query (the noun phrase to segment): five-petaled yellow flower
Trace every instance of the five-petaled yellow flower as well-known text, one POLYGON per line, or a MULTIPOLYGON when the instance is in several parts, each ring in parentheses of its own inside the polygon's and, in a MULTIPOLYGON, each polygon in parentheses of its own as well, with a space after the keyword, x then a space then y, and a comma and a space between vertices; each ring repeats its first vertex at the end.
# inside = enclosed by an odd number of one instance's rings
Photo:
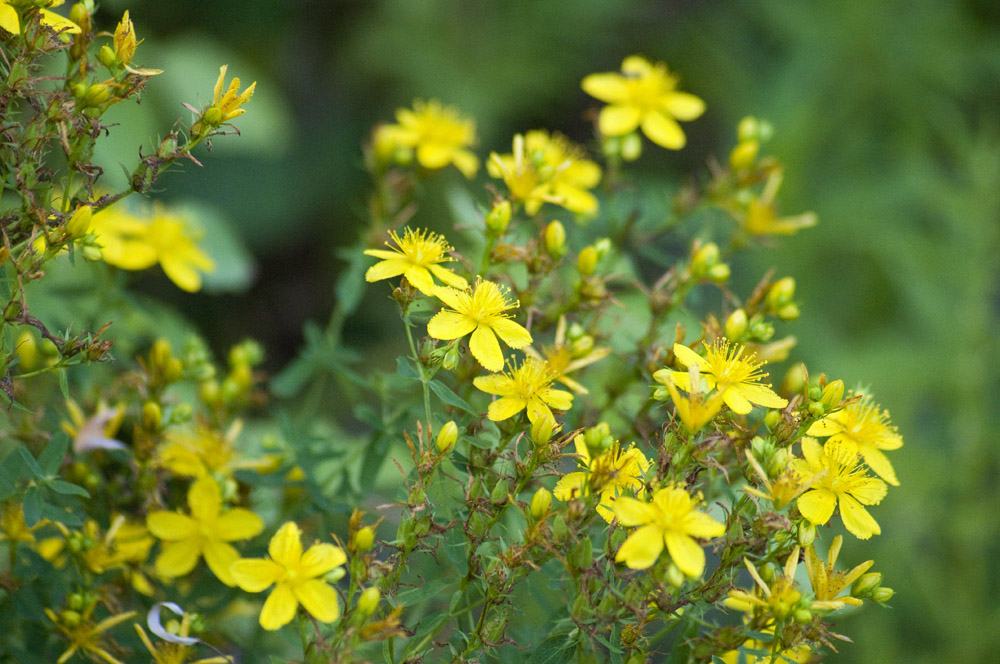
MULTIPOLYGON (((752 409, 752 403, 769 408, 784 408, 788 402, 773 392, 769 386, 760 382, 763 376, 759 368, 764 365, 752 354, 744 356, 745 349, 738 344, 730 343, 726 338, 718 338, 710 345, 705 343, 706 357, 701 357, 689 347, 674 343, 673 349, 678 361, 686 368, 697 368, 701 373, 700 378, 706 382, 709 388, 717 389, 726 405, 739 414, 748 414, 752 409)), ((665 379, 664 372, 668 373, 674 384, 688 392, 692 391, 689 374, 685 371, 670 371, 666 369, 654 373, 654 378, 662 383, 665 379)))
POLYGON ((817 222, 817 216, 813 211, 785 217, 779 217, 774 200, 783 178, 780 170, 774 172, 768 179, 763 191, 760 196, 749 200, 745 213, 735 215, 741 221, 746 231, 754 235, 793 235, 800 229, 815 226, 817 222))
POLYGON ((513 199, 523 203, 526 212, 533 216, 545 202, 561 206, 577 214, 592 215, 598 211, 598 199, 589 191, 599 183, 602 171, 597 164, 587 159, 584 149, 558 134, 549 135, 545 130, 533 130, 523 136, 519 134, 514 137, 512 154, 505 155, 491 154, 487 167, 490 177, 503 179, 513 199))
POLYGON ((220 73, 214 88, 213 101, 211 106, 203 113, 202 119, 207 125, 216 126, 228 122, 245 113, 246 109, 242 108, 252 97, 255 90, 256 82, 253 83, 241 93, 239 92, 240 78, 234 77, 227 88, 223 91, 228 65, 222 65, 220 69, 220 73))
POLYGON ((171 511, 156 511, 147 515, 147 527, 154 536, 164 541, 161 552, 155 562, 156 572, 165 578, 187 575, 202 556, 218 579, 228 586, 235 585, 229 568, 240 556, 229 542, 248 539, 257 535, 263 530, 263 520, 248 509, 236 508, 223 512, 221 492, 216 480, 208 475, 195 481, 188 492, 188 503, 191 516, 171 511))
POLYGON ((707 394, 701 383, 703 382, 696 366, 689 368, 688 375, 688 385, 694 389, 682 397, 672 377, 672 372, 666 371, 657 371, 654 375, 654 379, 663 385, 675 406, 676 412, 683 425, 689 432, 694 433, 698 431, 714 418, 723 406, 723 393, 717 390, 707 394))
POLYGON ((396 116, 398 124, 382 125, 376 129, 374 140, 376 154, 383 159, 393 158, 398 160, 400 149, 409 157, 415 152, 417 161, 422 167, 433 170, 441 169, 452 163, 468 178, 474 177, 479 167, 478 157, 467 148, 476 145, 475 123, 470 119, 461 116, 455 108, 443 105, 437 100, 424 101, 416 99, 412 109, 397 109, 396 116))
MULTIPOLYGON (((76 23, 54 12, 44 9, 39 9, 41 16, 41 24, 48 27, 57 32, 65 32, 71 34, 79 34, 82 30, 76 23)), ((21 28, 18 11, 13 4, 28 4, 26 3, 13 3, 9 0, 0 0, 0 28, 12 34, 20 34, 21 28)), ((63 4, 64 0, 52 0, 48 6, 57 6, 63 4)))
POLYGON ((617 442, 606 451, 592 457, 586 443, 585 436, 581 434, 574 437, 574 444, 580 465, 586 470, 569 473, 559 480, 552 494, 559 500, 567 501, 589 494, 600 494, 600 502, 596 509, 599 515, 610 523, 614 515, 613 506, 618 497, 626 492, 642 496, 643 490, 643 478, 650 466, 650 462, 639 449, 630 444, 625 450, 617 442))
POLYGON ((107 263, 129 271, 143 270, 159 263, 167 277, 183 290, 193 292, 200 290, 202 283, 201 272, 212 272, 216 264, 197 246, 198 235, 190 229, 187 219, 158 205, 153 205, 151 217, 147 219, 133 214, 122 205, 115 205, 93 214, 88 232, 95 235, 97 244, 101 246, 101 257, 107 263))
POLYGON ((872 471, 891 485, 898 486, 899 482, 890 462, 882 450, 894 450, 902 447, 903 439, 889 422, 889 412, 882 410, 866 396, 855 401, 815 422, 807 431, 807 435, 819 437, 828 437, 829 442, 838 442, 858 452, 872 471))
POLYGON ((533 423, 541 417, 554 420, 550 407, 559 410, 567 410, 572 407, 573 395, 569 392, 552 388, 551 384, 557 378, 545 364, 531 358, 526 358, 520 366, 513 366, 508 372, 476 377, 473 382, 479 390, 501 397, 489 403, 488 418, 497 422, 509 418, 526 409, 529 420, 533 423))
POLYGON ((265 630, 277 630, 292 620, 300 603, 316 620, 327 623, 335 621, 341 615, 336 591, 321 578, 348 560, 342 549, 328 543, 315 543, 303 553, 300 528, 293 522, 287 522, 276 533, 269 543, 270 559, 241 559, 232 564, 232 576, 238 586, 248 592, 261 592, 273 584, 274 588, 265 602, 259 620, 265 630))
POLYGON ((455 260, 446 255, 453 249, 443 236, 426 230, 416 231, 406 228, 402 238, 394 231, 388 232, 396 247, 386 243, 390 250, 371 249, 365 250, 364 254, 383 259, 368 269, 365 276, 369 283, 402 275, 424 295, 430 296, 434 295, 434 276, 449 286, 461 289, 469 287, 467 281, 450 270, 438 264, 455 260))
POLYGON ((451 309, 445 309, 434 315, 428 323, 428 333, 431 337, 442 340, 458 339, 471 333, 469 348, 473 356, 489 371, 498 372, 503 369, 504 360, 497 336, 512 348, 518 349, 530 344, 532 339, 527 329, 512 320, 506 312, 519 306, 519 301, 510 302, 507 298, 508 289, 491 281, 478 281, 473 288, 461 290, 448 287, 435 287, 434 294, 451 309))
POLYGON ((753 614, 767 613, 776 621, 782 622, 798 608, 809 608, 812 604, 805 599, 795 579, 800 549, 797 545, 786 560, 782 573, 774 574, 769 584, 764 581, 754 564, 745 557, 744 562, 756 585, 753 593, 738 589, 730 590, 728 597, 722 603, 728 608, 753 614))
POLYGON ((544 361, 556 376, 556 380, 562 383, 578 394, 589 394, 587 388, 567 375, 602 359, 611 353, 611 349, 607 347, 593 347, 593 337, 584 335, 572 343, 567 343, 566 336, 566 316, 560 316, 557 325, 554 345, 543 347, 540 353, 530 346, 523 348, 526 354, 540 361, 544 361), (586 341, 580 345, 576 342, 586 341))
POLYGON ((860 539, 867 539, 881 532, 878 524, 863 506, 878 504, 887 494, 887 486, 883 481, 870 477, 861 466, 857 451, 839 442, 829 442, 822 446, 814 439, 806 437, 801 440, 804 458, 790 461, 796 472, 802 477, 812 481, 811 488, 800 496, 797 501, 798 511, 814 525, 827 524, 838 504, 843 522, 848 531, 860 539))
POLYGON ((841 597, 837 596, 844 590, 848 588, 875 563, 871 559, 856 566, 848 572, 835 570, 835 564, 843 542, 842 536, 838 535, 833 538, 826 562, 822 561, 816 553, 812 543, 805 549, 805 564, 815 598, 812 608, 837 609, 847 605, 860 606, 863 602, 858 598, 849 595, 841 597))
POLYGON ((686 137, 676 120, 688 121, 698 118, 705 110, 705 103, 694 95, 677 91, 677 77, 671 74, 663 63, 654 64, 640 56, 630 56, 623 61, 620 74, 614 72, 591 74, 582 81, 582 89, 595 98, 608 103, 599 113, 598 128, 604 136, 620 136, 632 133, 639 127, 652 142, 669 149, 682 149, 686 142, 686 137))
POLYGON ((698 501, 682 488, 675 486, 670 486, 656 491, 649 503, 627 497, 619 497, 612 507, 618 522, 625 526, 640 526, 625 541, 616 555, 616 562, 623 562, 632 569, 645 569, 653 566, 666 546, 671 559, 684 574, 692 578, 701 576, 705 565, 705 555, 701 545, 695 540, 717 537, 725 534, 725 526, 706 513, 696 509, 698 501))

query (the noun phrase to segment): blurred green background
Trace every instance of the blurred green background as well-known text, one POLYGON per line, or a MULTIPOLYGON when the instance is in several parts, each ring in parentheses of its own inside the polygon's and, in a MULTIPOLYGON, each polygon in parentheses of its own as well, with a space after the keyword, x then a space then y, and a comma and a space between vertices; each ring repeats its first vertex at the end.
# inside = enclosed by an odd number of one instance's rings
MULTIPOLYGON (((1000 4, 994 0, 694 1, 558 0, 507 2, 436 0, 295 1, 106 0, 97 22, 110 27, 127 7, 143 39, 135 62, 167 71, 151 82, 140 106, 120 110, 142 118, 136 136, 114 131, 105 157, 108 179, 125 178, 114 160, 156 140, 179 117, 187 117, 180 100, 200 107, 208 100, 221 63, 258 91, 238 124, 243 136, 217 139, 205 166, 165 177, 163 200, 194 205, 232 231, 220 273, 199 296, 182 295, 158 274, 140 277, 140 289, 168 299, 202 328, 218 351, 250 333, 266 344, 271 370, 282 368, 300 347, 303 322, 328 317, 340 264, 335 248, 353 243, 364 215, 368 187, 359 148, 373 125, 417 97, 438 98, 477 118, 481 155, 509 149, 512 133, 538 127, 557 129, 584 143, 592 136, 583 112, 595 104, 578 87, 586 73, 616 70, 624 56, 637 53, 665 62, 682 76, 682 87, 706 99, 709 112, 688 127, 689 147, 679 154, 648 148, 637 166, 668 180, 703 172, 710 155, 726 156, 739 118, 750 113, 771 120, 777 132, 768 149, 788 166, 780 199, 784 212, 817 211, 821 225, 752 255, 754 274, 773 266, 796 277, 804 317, 790 329, 801 340, 795 357, 852 385, 867 385, 890 412, 907 444, 892 456, 902 482, 877 509, 883 535, 845 548, 851 564, 871 557, 897 594, 886 611, 873 606, 843 620, 840 631, 852 637, 833 662, 997 662, 996 636, 1000 631, 1000 250, 1000 4)), ((348 327, 349 343, 373 343, 392 315, 380 290, 348 327)))

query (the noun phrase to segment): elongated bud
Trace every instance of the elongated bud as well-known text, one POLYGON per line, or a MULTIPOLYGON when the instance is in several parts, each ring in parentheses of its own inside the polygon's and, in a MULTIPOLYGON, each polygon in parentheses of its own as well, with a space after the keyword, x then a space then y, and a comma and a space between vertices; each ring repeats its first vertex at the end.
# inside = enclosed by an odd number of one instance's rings
POLYGON ((106 68, 111 69, 116 63, 116 59, 114 51, 109 45, 106 44, 101 46, 98 52, 98 61, 106 68))
POLYGON ((543 415, 535 420, 531 427, 530 434, 532 441, 535 445, 540 447, 547 444, 551 439, 555 424, 552 418, 547 415, 543 415))
POLYGON ((84 236, 88 231, 91 223, 92 215, 92 207, 85 205, 77 209, 67 222, 66 229, 71 238, 75 239, 84 236))
POLYGON ((489 231, 496 235, 502 234, 506 229, 511 219, 512 213, 511 203, 506 199, 494 205, 486 217, 486 226, 489 231))
POLYGON ((747 170, 752 167, 759 151, 760 143, 756 140, 741 141, 731 152, 729 158, 731 168, 735 171, 747 170))
POLYGON ((843 398, 845 387, 844 382, 839 379, 827 384, 822 393, 821 400, 824 405, 828 408, 832 408, 838 405, 843 398))
POLYGON ((691 273, 696 278, 705 278, 709 276, 709 271, 719 263, 719 247, 713 242, 709 242, 699 247, 693 254, 691 266, 691 273))
POLYGON ((545 246, 547 252, 554 258, 560 258, 565 254, 566 250, 565 244, 566 234, 564 226, 558 221, 552 221, 546 226, 544 234, 545 246))
POLYGON ((360 553, 364 553, 370 551, 374 544, 375 532, 371 526, 365 526, 354 532, 353 545, 353 551, 360 553))
POLYGON ((871 599, 880 604, 884 604, 890 600, 895 594, 893 589, 888 587, 880 587, 872 593, 871 599))
POLYGON ((91 15, 84 3, 78 2, 71 7, 69 15, 69 19, 81 28, 81 32, 85 35, 91 31, 91 15))
POLYGON ((454 370, 458 365, 460 358, 458 346, 454 345, 447 349, 442 359, 442 368, 449 371, 454 370))
POLYGON ((667 568, 666 573, 667 582, 673 587, 680 588, 685 583, 685 575, 675 563, 671 562, 667 568))
POLYGON ((357 603, 357 609, 360 614, 366 617, 374 613, 379 603, 381 594, 377 587, 367 587, 361 594, 357 603))
POLYGON ((851 588, 851 596, 859 598, 872 597, 873 593, 880 587, 882 579, 882 574, 877 572, 870 572, 863 575, 855 581, 851 588))
POLYGON ((586 276, 591 276, 594 272, 599 258, 596 248, 592 246, 589 246, 580 251, 577 262, 577 268, 581 275, 586 276))
POLYGON ((162 411, 159 405, 155 402, 151 401, 147 401, 142 408, 142 417, 141 419, 143 428, 154 433, 160 429, 162 422, 162 411))
POLYGON ((440 453, 445 454, 451 451, 457 441, 458 433, 458 427, 454 421, 449 421, 441 429, 436 439, 436 447, 440 453))
POLYGON ((816 535, 816 526, 806 521, 799 524, 797 531, 797 538, 799 545, 804 548, 807 547, 815 541, 816 535))
POLYGON ((778 311, 785 305, 791 302, 795 293, 796 283, 793 277, 784 277, 773 284, 767 293, 766 300, 771 309, 778 311))
POLYGON ((530 514, 536 520, 540 520, 548 513, 553 497, 551 492, 544 488, 539 488, 534 494, 530 503, 530 514))
POLYGON ((96 83, 89 86, 84 93, 81 101, 84 106, 89 107, 97 107, 107 102, 110 97, 110 90, 107 85, 100 83, 96 83))
POLYGON ((39 349, 38 344, 34 335, 30 330, 26 329, 19 334, 15 345, 20 364, 20 369, 24 371, 30 371, 36 368, 39 363, 39 349))
POLYGON ((725 329, 726 337, 732 341, 738 341, 742 339, 748 330, 748 319, 745 309, 739 308, 730 314, 725 323, 725 329))

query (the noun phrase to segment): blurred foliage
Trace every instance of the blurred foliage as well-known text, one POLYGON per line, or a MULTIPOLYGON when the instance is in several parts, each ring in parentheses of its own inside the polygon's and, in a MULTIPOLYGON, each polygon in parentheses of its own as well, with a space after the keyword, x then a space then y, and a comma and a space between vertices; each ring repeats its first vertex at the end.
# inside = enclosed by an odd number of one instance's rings
MULTIPOLYGON (((266 343, 275 370, 294 355, 306 319, 326 317, 334 299, 331 285, 341 266, 332 248, 353 242, 365 202, 359 145, 373 125, 416 97, 437 97, 478 118, 482 154, 508 148, 511 134, 546 123, 584 142, 589 138, 578 81, 585 73, 615 69, 623 56, 637 51, 667 62, 683 76, 683 86, 707 100, 709 112, 688 131, 692 143, 682 154, 646 154, 640 163, 652 170, 697 171, 711 153, 722 154, 737 119, 747 113, 770 119, 778 131, 770 149, 788 165, 782 197, 788 211, 815 209, 821 225, 780 243, 779 253, 764 257, 797 277, 802 302, 824 302, 795 329, 808 362, 849 383, 867 377, 908 443, 897 459, 902 486, 882 507, 893 527, 872 545, 888 580, 898 589, 894 611, 865 611, 844 627, 857 641, 841 648, 846 662, 988 661, 995 658, 995 627, 1000 621, 1000 525, 995 516, 1000 500, 1000 424, 995 395, 1000 387, 1000 259, 1000 8, 990 0, 939 3, 935 0, 684 2, 600 0, 467 3, 450 0, 354 2, 245 0, 237 13, 227 4, 190 1, 112 0, 103 5, 115 17, 128 6, 167 72, 144 95, 143 112, 173 118, 178 109, 160 107, 160 99, 196 99, 213 74, 198 63, 224 61, 259 84, 254 111, 241 126, 246 136, 219 147, 210 170, 169 180, 171 197, 192 200, 229 219, 261 263, 255 287, 244 295, 178 300, 220 349, 249 331, 266 343)), ((391 304, 372 295, 344 332, 352 345, 375 357, 380 331, 394 316, 391 304)), ((450 213, 425 205, 419 223, 433 225, 450 213)))

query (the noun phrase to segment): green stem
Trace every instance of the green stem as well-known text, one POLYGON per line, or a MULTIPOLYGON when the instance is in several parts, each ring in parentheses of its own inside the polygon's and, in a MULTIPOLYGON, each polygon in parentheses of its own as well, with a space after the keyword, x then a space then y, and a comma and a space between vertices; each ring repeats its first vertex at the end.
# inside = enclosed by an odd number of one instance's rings
POLYGON ((420 379, 422 387, 426 426, 426 431, 427 441, 429 445, 432 432, 432 424, 430 402, 430 392, 429 385, 430 375, 424 364, 422 363, 415 344, 411 330, 412 324, 407 313, 404 312, 402 316, 412 357, 420 372, 420 379))

